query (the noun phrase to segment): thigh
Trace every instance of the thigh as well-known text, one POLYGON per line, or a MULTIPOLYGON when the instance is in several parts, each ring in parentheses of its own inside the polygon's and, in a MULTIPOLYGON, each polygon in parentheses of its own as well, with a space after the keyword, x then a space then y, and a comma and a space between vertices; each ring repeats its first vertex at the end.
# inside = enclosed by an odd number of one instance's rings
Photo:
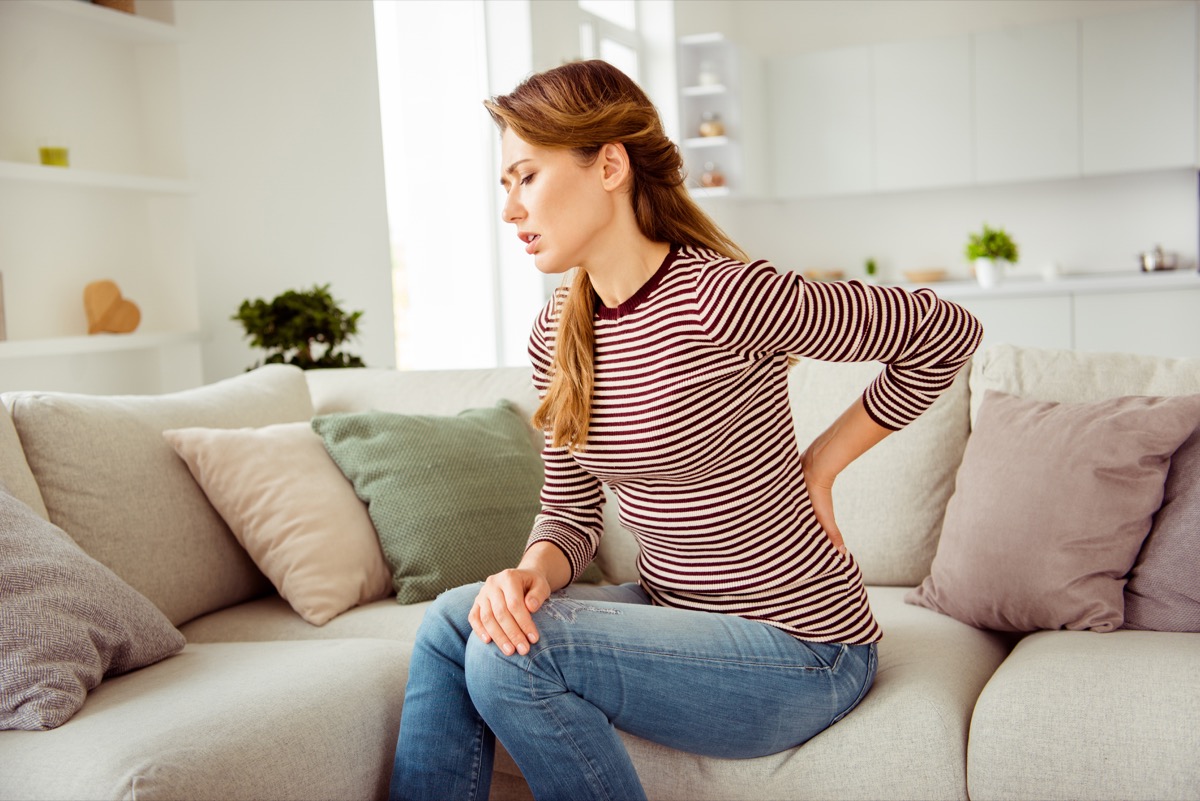
POLYGON ((542 636, 527 657, 529 670, 549 678, 603 710, 616 728, 656 742, 695 753, 728 758, 760 756, 798 745, 828 727, 861 700, 874 676, 874 647, 802 642, 771 626, 730 615, 664 608, 637 601, 612 601, 610 597, 645 598, 645 593, 634 584, 616 588, 585 588, 552 596, 534 616, 542 636))

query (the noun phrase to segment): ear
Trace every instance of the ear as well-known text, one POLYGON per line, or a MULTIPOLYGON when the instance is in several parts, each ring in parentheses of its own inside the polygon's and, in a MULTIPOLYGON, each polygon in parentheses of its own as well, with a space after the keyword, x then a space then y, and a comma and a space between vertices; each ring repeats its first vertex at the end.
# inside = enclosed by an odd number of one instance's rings
POLYGON ((626 185, 631 177, 631 167, 626 149, 622 143, 609 143, 602 146, 597 160, 601 168, 603 187, 610 192, 621 188, 626 185))

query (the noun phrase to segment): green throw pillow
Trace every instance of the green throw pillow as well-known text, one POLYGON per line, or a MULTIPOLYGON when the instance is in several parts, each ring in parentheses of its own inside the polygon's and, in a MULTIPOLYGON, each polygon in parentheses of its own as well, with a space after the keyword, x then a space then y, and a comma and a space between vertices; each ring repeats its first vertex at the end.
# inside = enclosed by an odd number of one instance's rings
MULTIPOLYGON (((312 427, 321 436, 329 453, 367 506, 392 573, 398 603, 408 604, 431 599, 446 589, 474 582, 518 563, 539 508, 543 478, 541 458, 526 422, 513 404, 503 400, 492 408, 467 410, 454 417, 407 415, 375 411, 315 416, 312 427)), ((583 578, 600 579, 594 565, 583 578)))

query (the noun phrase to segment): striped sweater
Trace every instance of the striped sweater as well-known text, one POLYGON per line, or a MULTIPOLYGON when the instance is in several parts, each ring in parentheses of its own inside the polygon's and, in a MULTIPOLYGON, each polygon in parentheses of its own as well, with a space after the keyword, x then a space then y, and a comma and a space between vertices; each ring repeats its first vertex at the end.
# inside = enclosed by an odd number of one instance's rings
MULTIPOLYGON (((552 541, 566 554, 575 579, 593 559, 602 531, 603 481, 617 499, 621 523, 638 539, 640 582, 656 605, 733 614, 767 623, 806 640, 860 644, 877 641, 882 633, 871 612, 859 568, 852 555, 841 556, 817 523, 808 496, 790 411, 787 376, 790 355, 832 361, 880 361, 886 365, 862 396, 869 416, 888 429, 901 429, 928 407, 948 386, 978 345, 982 327, 968 312, 924 289, 913 292, 856 282, 818 283, 776 270, 769 262, 740 263, 699 247, 674 248, 654 275, 619 308, 598 307, 595 326, 595 378, 591 424, 585 448, 574 453, 546 442, 541 509, 527 542, 552 541)), ((556 311, 568 290, 562 288, 537 317, 529 342, 535 385, 542 396, 548 387, 556 332, 556 311)))

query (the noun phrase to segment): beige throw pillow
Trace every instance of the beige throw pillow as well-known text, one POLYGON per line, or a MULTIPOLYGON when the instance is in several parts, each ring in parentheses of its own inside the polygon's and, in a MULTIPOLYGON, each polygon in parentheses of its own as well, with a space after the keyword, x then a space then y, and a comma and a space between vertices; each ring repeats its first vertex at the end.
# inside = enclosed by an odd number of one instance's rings
POLYGON ((1123 621, 1125 581, 1163 498, 1163 487, 1172 454, 1200 424, 1200 395, 1169 397, 1128 396, 1092 403, 1071 404, 1033 401, 988 390, 981 406, 957 476, 930 576, 905 598, 978 627, 1017 632, 1060 628, 1106 632, 1119 627, 1123 621))
POLYGON ((249 429, 188 428, 165 431, 163 435, 183 460, 208 498, 256 564, 298 614, 311 624, 320 626, 351 607, 387 597, 391 590, 391 576, 365 505, 329 455, 308 421, 249 429))

